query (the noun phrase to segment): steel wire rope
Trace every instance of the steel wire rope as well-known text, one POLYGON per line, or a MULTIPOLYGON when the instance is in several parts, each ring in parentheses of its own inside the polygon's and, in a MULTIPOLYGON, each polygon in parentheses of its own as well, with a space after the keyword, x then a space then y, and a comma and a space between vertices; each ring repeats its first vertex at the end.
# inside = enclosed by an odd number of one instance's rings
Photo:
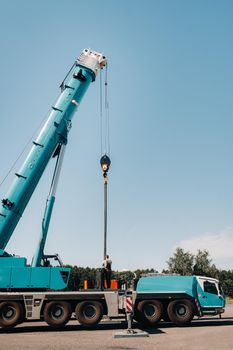
POLYGON ((69 70, 62 82, 59 87, 61 88, 61 91, 63 91, 65 86, 65 81, 68 80, 69 75, 70 76, 73 69, 76 65, 77 64, 77 60, 76 60, 69 70))
POLYGON ((100 71, 100 141, 101 155, 108 154, 110 154, 110 117, 109 106, 108 81, 107 64, 106 66, 105 75, 104 79, 102 75, 102 71, 100 71), (104 87, 103 86, 103 80, 104 80, 104 87), (103 110, 103 106, 104 104, 104 108, 103 110))
POLYGON ((103 96, 102 89, 103 91, 102 82, 102 70, 100 70, 100 145, 101 155, 103 155, 103 96))
POLYGON ((108 67, 106 63, 105 78, 105 140, 106 154, 109 154, 110 156, 110 119, 109 104, 109 100, 108 81, 108 67))

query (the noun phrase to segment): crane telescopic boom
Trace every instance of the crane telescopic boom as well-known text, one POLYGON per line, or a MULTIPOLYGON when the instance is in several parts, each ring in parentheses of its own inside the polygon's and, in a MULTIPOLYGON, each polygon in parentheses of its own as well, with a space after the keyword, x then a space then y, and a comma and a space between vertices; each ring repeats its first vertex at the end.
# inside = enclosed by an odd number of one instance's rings
MULTIPOLYGON (((47 165, 54 154, 59 154, 59 150, 63 148, 67 143, 67 138, 71 125, 71 120, 90 84, 95 80, 98 70, 103 68, 107 62, 105 56, 90 49, 84 49, 61 85, 61 92, 37 138, 33 143, 33 145, 20 170, 15 174, 16 176, 12 185, 4 199, 2 199, 2 205, 0 208, 0 266, 13 266, 16 262, 16 258, 5 252, 5 248, 11 237, 47 165)), ((48 199, 49 203, 47 202, 48 208, 45 212, 43 224, 47 227, 43 231, 40 240, 40 246, 37 251, 33 266, 39 266, 42 255, 52 208, 54 200, 54 190, 51 195, 48 199)), ((35 269, 38 267, 33 267, 30 269, 35 269)), ((21 264, 25 264, 24 260, 21 264)), ((1 281, 0 288, 2 288, 1 281)))

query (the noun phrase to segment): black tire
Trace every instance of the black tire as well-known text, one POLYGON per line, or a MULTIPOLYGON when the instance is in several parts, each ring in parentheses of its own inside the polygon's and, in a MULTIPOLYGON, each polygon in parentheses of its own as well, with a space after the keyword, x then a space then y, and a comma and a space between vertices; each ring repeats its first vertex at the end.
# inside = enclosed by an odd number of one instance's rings
POLYGON ((175 300, 169 303, 167 310, 168 314, 169 317, 172 322, 178 326, 186 326, 190 323, 194 316, 194 310, 192 302, 186 299, 181 299, 183 300, 175 300))
POLYGON ((72 312, 70 304, 66 302, 62 301, 57 301, 59 302, 51 301, 53 302, 48 302, 45 306, 43 316, 44 314, 44 319, 47 323, 49 325, 53 327, 61 327, 65 325, 69 320, 72 312))
POLYGON ((78 303, 75 309, 76 318, 79 322, 81 324, 88 327, 92 327, 99 323, 102 318, 103 314, 103 308, 101 303, 96 301, 85 301, 78 303))
POLYGON ((137 310, 137 306, 134 311, 134 313, 133 317, 136 322, 140 323, 142 321, 141 318, 141 313, 137 310))
POLYGON ((164 310, 163 313, 162 318, 164 322, 171 322, 171 321, 168 315, 167 310, 164 310))
POLYGON ((22 322, 24 314, 23 308, 21 304, 16 302, 2 302, 0 305, 0 326, 3 328, 8 328, 13 327, 22 322))
POLYGON ((142 301, 138 303, 137 308, 136 316, 140 323, 147 326, 154 326, 161 320, 163 312, 163 306, 161 302, 157 300, 145 300, 147 301, 142 301))

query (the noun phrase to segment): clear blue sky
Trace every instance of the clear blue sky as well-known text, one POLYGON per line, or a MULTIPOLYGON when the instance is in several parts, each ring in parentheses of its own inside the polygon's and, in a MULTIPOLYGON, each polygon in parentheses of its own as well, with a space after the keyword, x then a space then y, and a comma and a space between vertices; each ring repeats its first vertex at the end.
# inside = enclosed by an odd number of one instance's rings
MULTIPOLYGON (((166 266, 166 261, 177 245, 194 252, 198 248, 210 250, 214 262, 221 268, 233 268, 233 63, 233 2, 229 0, 146 0, 110 1, 48 0, 0 0, 0 36, 1 58, 0 70, 1 130, 0 144, 1 152, 0 180, 2 179, 52 104, 59 91, 58 87, 70 66, 84 48, 89 47, 106 55, 109 61, 109 76, 111 151, 112 166, 109 176, 109 230, 108 251, 112 258, 114 269, 153 267, 160 270, 166 266)), ((57 200, 46 248, 47 253, 59 252, 64 262, 77 265, 99 267, 103 252, 103 183, 99 163, 100 154, 99 79, 90 87, 74 119, 57 196, 57 200)), ((45 174, 7 248, 9 252, 28 257, 30 262, 36 246, 46 197, 49 187, 52 168, 52 163, 45 174)), ((2 199, 13 178, 13 173, 0 189, 2 199)))

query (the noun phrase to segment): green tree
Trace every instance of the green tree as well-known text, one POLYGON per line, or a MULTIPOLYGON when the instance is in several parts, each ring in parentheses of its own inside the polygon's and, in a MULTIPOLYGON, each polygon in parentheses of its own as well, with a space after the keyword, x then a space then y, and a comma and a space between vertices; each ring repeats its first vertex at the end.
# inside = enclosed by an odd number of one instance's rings
POLYGON ((209 253, 207 250, 202 250, 198 249, 197 253, 195 256, 195 263, 193 267, 193 273, 194 275, 203 276, 210 276, 211 270, 212 265, 211 264, 212 259, 210 258, 209 253))
POLYGON ((211 263, 212 261, 209 254, 208 250, 203 250, 203 251, 199 249, 196 255, 191 254, 190 252, 186 252, 181 248, 178 247, 172 257, 170 257, 167 263, 168 265, 168 273, 178 273, 182 275, 189 275, 193 274, 194 275, 205 276, 209 277, 218 278, 219 271, 215 265, 211 263))
POLYGON ((202 250, 198 250, 197 254, 195 256, 195 263, 193 267, 193 274, 196 275, 202 276, 217 277, 218 273, 218 270, 214 264, 211 264, 212 260, 210 257, 209 252, 206 250, 200 251, 202 250))
POLYGON ((72 266, 74 267, 69 266, 67 266, 72 268, 71 273, 69 280, 68 287, 69 288, 66 289, 75 291, 84 288, 84 280, 88 280, 88 288, 94 288, 96 284, 97 270, 98 269, 87 267, 82 267, 72 266))
POLYGON ((222 290, 225 295, 230 297, 233 298, 233 270, 225 271, 227 270, 220 270, 218 273, 218 277, 220 284, 222 290))
POLYGON ((171 273, 175 273, 183 275, 191 275, 193 271, 194 255, 189 252, 185 252, 182 248, 178 247, 175 252, 173 256, 169 258, 167 262, 168 266, 168 271, 171 273))
POLYGON ((131 284, 132 282, 134 277, 134 273, 131 271, 128 270, 124 271, 112 271, 112 278, 117 280, 118 282, 118 287, 120 288, 124 285, 127 289, 131 284))

